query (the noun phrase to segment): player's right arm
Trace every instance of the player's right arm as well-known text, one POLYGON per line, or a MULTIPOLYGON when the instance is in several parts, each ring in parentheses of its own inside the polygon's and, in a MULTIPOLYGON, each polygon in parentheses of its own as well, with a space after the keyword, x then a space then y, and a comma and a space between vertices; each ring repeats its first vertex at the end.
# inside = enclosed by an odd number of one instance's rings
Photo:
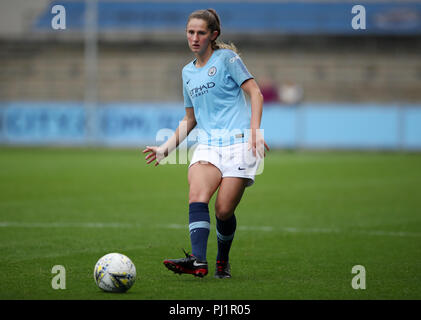
POLYGON ((145 158, 148 165, 156 159, 155 166, 157 166, 161 160, 168 156, 173 150, 177 148, 180 143, 184 141, 184 140, 197 124, 195 116, 193 107, 187 107, 185 116, 180 123, 175 132, 167 141, 160 146, 147 146, 142 152, 147 154, 145 158))

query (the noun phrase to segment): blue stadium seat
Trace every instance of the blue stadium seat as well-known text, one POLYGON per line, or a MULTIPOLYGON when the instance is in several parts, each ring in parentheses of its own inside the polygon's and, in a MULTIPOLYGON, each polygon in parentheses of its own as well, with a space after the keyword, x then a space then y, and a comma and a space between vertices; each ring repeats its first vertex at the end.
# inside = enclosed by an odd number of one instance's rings
MULTIPOLYGON (((214 8, 220 14, 224 32, 267 34, 267 32, 279 34, 330 35, 338 35, 357 34, 351 26, 351 21, 354 16, 351 11, 355 3, 331 2, 270 2, 262 3, 257 1, 243 3, 235 2, 146 2, 98 1, 99 32, 133 30, 166 32, 173 30, 183 30, 189 13, 197 9, 214 8)), ((412 2, 367 2, 361 1, 357 3, 365 6, 366 10, 366 28, 362 34, 406 34, 410 35, 421 34, 421 4, 412 2)), ((54 1, 49 6, 36 20, 34 24, 34 30, 51 30, 52 6, 59 4, 66 8, 66 18, 67 28, 80 31, 84 26, 84 12, 86 7, 84 1, 54 1)))

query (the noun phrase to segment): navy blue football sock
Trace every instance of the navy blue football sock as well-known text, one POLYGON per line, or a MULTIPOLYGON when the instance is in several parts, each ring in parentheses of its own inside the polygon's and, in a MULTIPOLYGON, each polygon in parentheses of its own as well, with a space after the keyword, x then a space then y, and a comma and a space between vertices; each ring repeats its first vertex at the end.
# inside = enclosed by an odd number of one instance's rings
POLYGON ((192 249, 192 254, 200 260, 202 261, 206 261, 206 257, 207 245, 210 227, 210 221, 208 205, 207 203, 199 202, 194 202, 189 204, 189 225, 190 237, 192 249))
POLYGON ((229 253, 234 236, 236 228, 236 218, 234 213, 230 218, 224 221, 217 218, 216 219, 217 240, 218 246, 217 261, 228 262, 229 258, 229 253))

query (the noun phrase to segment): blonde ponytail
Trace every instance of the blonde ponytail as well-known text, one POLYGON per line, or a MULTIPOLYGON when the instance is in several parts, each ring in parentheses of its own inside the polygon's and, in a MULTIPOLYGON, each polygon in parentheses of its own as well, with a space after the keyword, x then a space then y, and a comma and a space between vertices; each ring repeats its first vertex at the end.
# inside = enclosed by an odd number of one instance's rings
POLYGON ((221 41, 215 41, 214 48, 214 50, 223 49, 228 49, 233 51, 238 54, 239 54, 237 47, 231 42, 228 44, 221 41))

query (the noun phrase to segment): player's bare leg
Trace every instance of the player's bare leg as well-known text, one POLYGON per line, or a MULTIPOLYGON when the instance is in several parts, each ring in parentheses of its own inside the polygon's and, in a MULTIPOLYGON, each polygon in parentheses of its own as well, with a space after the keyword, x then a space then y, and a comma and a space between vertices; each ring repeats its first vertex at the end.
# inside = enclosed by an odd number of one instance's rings
POLYGON ((219 186, 221 182, 222 178, 220 170, 210 163, 201 161, 194 164, 189 168, 188 177, 188 182, 190 187, 189 192, 189 203, 195 202, 199 202, 208 203, 215 192, 219 186))

